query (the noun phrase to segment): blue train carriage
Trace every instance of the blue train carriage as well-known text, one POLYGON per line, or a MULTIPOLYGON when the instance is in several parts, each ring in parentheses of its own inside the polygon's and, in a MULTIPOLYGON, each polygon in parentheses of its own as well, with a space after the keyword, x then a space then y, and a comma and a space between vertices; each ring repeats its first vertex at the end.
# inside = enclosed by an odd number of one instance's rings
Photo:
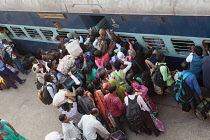
POLYGON ((209 16, 204 13, 209 13, 208 2, 204 2, 200 0, 192 0, 192 2, 187 5, 181 0, 172 1, 172 0, 167 1, 155 0, 132 0, 131 2, 127 1, 103 1, 97 3, 81 0, 79 4, 74 0, 65 0, 55 1, 45 0, 35 1, 32 3, 28 3, 27 0, 14 0, 9 2, 7 1, 2 2, 3 7, 0 13, 1 22, 0 26, 6 28, 9 32, 10 37, 21 47, 22 51, 36 53, 37 49, 40 48, 47 50, 51 48, 56 48, 58 43, 54 38, 58 35, 65 37, 68 32, 75 34, 80 34, 86 36, 89 32, 90 27, 96 31, 101 28, 112 28, 116 34, 123 38, 128 37, 136 40, 146 49, 145 42, 149 42, 150 45, 157 47, 158 51, 164 53, 167 58, 166 60, 170 63, 169 67, 173 69, 178 66, 178 68, 180 63, 190 53, 192 45, 197 45, 210 44, 210 33, 206 31, 210 28, 208 24, 210 20, 209 16))

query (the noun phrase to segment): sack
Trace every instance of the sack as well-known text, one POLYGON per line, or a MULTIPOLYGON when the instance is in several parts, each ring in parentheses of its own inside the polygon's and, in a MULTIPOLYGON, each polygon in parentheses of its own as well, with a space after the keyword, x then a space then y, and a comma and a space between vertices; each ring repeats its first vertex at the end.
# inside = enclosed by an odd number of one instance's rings
POLYGON ((160 71, 160 67, 162 66, 166 66, 162 64, 157 66, 156 66, 152 74, 152 77, 151 77, 154 84, 162 88, 166 87, 166 81, 163 80, 163 77, 160 71))
POLYGON ((69 54, 73 56, 75 58, 77 58, 80 54, 81 56, 81 54, 83 51, 80 46, 79 44, 79 40, 77 40, 79 39, 75 40, 67 45, 66 48, 69 54))
MULTIPOLYGON (((3 89, 9 89, 11 87, 1 76, 0 78, 0 88, 3 89)), ((13 78, 11 77, 8 78, 13 82, 15 82, 13 78)))
MULTIPOLYGON (((63 75, 60 79, 60 84, 61 84, 67 89, 71 89, 71 87, 75 85, 75 81, 68 75, 63 75)), ((80 81, 80 85, 83 85, 83 82, 84 76, 78 71, 71 73, 80 81)))
POLYGON ((84 96, 80 98, 78 104, 82 105, 81 106, 85 112, 85 114, 88 114, 89 115, 92 109, 95 108, 95 107, 92 100, 87 96, 84 96))
POLYGON ((137 104, 137 99, 139 95, 135 95, 135 98, 132 100, 128 97, 127 96, 128 100, 128 105, 126 111, 126 115, 128 119, 129 123, 130 122, 132 129, 136 134, 140 132, 138 132, 140 126, 143 121, 142 116, 142 111, 138 103, 137 104))
POLYGON ((192 101, 194 97, 194 94, 192 90, 191 92, 191 90, 185 81, 184 82, 185 78, 186 78, 193 73, 188 72, 183 75, 181 74, 177 80, 175 84, 174 89, 175 100, 178 102, 184 103, 188 103, 192 101))
POLYGON ((53 86, 49 84, 50 85, 46 85, 42 86, 42 87, 38 92, 38 97, 41 102, 46 105, 50 105, 51 104, 53 100, 51 96, 50 95, 49 91, 47 90, 47 86, 49 86, 53 88, 53 86))
POLYGON ((202 100, 200 104, 196 107, 195 112, 196 117, 201 120, 206 120, 207 118, 207 114, 209 114, 210 106, 210 98, 204 98, 206 99, 202 100))
POLYGON ((69 55, 64 56, 61 60, 60 58, 59 63, 57 67, 57 70, 62 73, 67 73, 73 66, 75 62, 75 58, 74 60, 73 56, 69 55))
POLYGON ((182 103, 182 111, 189 112, 191 110, 191 106, 190 103, 182 103))
POLYGON ((128 85, 128 84, 125 78, 125 75, 122 69, 120 69, 120 76, 114 71, 112 72, 116 80, 120 85, 124 86, 128 85))
POLYGON ((150 114, 151 117, 157 129, 162 132, 166 132, 165 131, 164 127, 161 121, 154 116, 155 115, 150 114))
POLYGON ((119 130, 117 131, 113 133, 112 133, 111 137, 106 139, 107 140, 126 140, 127 139, 126 136, 122 131, 119 130))
POLYGON ((11 65, 12 65, 13 61, 11 55, 12 54, 10 54, 4 49, 2 54, 2 58, 5 63, 11 65))
POLYGON ((11 70, 13 73, 18 74, 19 70, 15 68, 10 65, 8 65, 7 68, 11 70))

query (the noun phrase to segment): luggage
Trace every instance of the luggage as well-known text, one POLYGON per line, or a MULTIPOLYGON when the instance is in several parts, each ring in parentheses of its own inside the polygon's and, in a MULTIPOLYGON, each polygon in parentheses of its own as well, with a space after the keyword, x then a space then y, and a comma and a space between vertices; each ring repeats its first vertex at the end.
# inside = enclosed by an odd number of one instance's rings
POLYGON ((157 129, 162 132, 166 132, 165 131, 164 127, 161 121, 154 116, 155 115, 150 114, 151 117, 157 129))
POLYGON ((57 69, 58 71, 65 74, 66 73, 72 68, 75 62, 75 59, 72 57, 74 56, 68 55, 64 56, 63 58, 59 60, 59 65, 58 63, 57 69))
POLYGON ((53 89, 53 86, 49 84, 50 85, 46 85, 42 86, 42 87, 38 92, 38 97, 41 102, 46 105, 50 105, 51 104, 53 100, 51 96, 50 95, 49 91, 47 90, 47 86, 51 86, 53 89))
POLYGON ((107 40, 104 38, 100 39, 98 41, 97 47, 98 45, 97 49, 102 52, 102 55, 105 55, 108 49, 107 40))
POLYGON ((13 61, 12 58, 12 54, 10 54, 4 49, 3 48, 2 57, 3 61, 7 64, 12 65, 13 61))
POLYGON ((166 88, 166 81, 163 80, 163 77, 160 71, 160 67, 162 66, 166 66, 165 65, 161 65, 163 64, 156 66, 152 74, 152 77, 151 77, 154 84, 162 88, 162 90, 165 86, 166 88))
POLYGON ((179 79, 178 77, 176 84, 175 82, 174 90, 175 100, 178 102, 185 103, 185 104, 189 103, 193 100, 194 96, 193 90, 192 92, 191 90, 185 81, 184 82, 185 78, 186 78, 193 73, 188 72, 184 74, 185 75, 180 74, 179 79))
POLYGON ((112 137, 105 139, 108 140, 126 140, 127 139, 126 136, 122 131, 119 130, 115 132, 110 136, 112 137))
POLYGON ((30 70, 31 69, 33 65, 29 60, 29 58, 33 55, 29 54, 25 54, 27 55, 23 56, 21 63, 21 64, 25 70, 30 70))
MULTIPOLYGON (((11 87, 1 76, 0 78, 0 88, 3 89, 9 89, 11 87)), ((8 78, 13 82, 15 82, 13 78, 11 77, 8 78)))
POLYGON ((92 109, 95 108, 95 107, 92 100, 87 96, 84 96, 80 98, 78 102, 78 105, 79 103, 85 112, 85 114, 88 114, 89 115, 92 109))
POLYGON ((209 115, 210 111, 209 113, 210 107, 210 98, 206 98, 202 100, 200 104, 196 107, 195 112, 196 117, 201 120, 206 120, 209 115))
POLYGON ((129 97, 128 95, 127 99, 128 97, 128 105, 126 109, 126 115, 128 119, 128 120, 130 123, 133 131, 137 134, 139 133, 140 128, 139 128, 143 121, 142 116, 142 111, 138 103, 137 104, 137 99, 139 95, 135 95, 135 97, 132 101, 129 97))
POLYGON ((66 48, 69 54, 73 56, 75 58, 76 58, 82 54, 83 52, 83 51, 80 46, 79 44, 79 40, 77 40, 79 39, 75 40, 67 45, 66 48))
POLYGON ((11 70, 13 73, 18 74, 19 72, 19 70, 15 68, 10 65, 8 65, 7 68, 11 70))
MULTIPOLYGON (((60 84, 61 84, 67 89, 71 89, 71 87, 75 85, 75 81, 68 75, 67 74, 63 75, 60 79, 60 84)), ((74 76, 80 81, 80 85, 84 84, 83 83, 84 76, 80 73, 80 70, 76 67, 74 67, 70 70, 74 76)))

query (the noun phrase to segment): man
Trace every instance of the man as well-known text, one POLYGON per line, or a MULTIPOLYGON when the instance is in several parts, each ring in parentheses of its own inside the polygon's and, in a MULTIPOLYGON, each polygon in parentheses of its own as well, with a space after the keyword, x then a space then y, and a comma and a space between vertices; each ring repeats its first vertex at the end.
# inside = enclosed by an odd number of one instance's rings
MULTIPOLYGON (((203 84, 205 88, 207 88, 210 92, 210 81, 209 83, 210 76, 209 71, 210 73, 210 58, 209 53, 208 54, 207 52, 208 56, 205 56, 202 61, 202 65, 203 77, 203 84)), ((208 52, 209 52, 209 48, 208 47, 208 52)))
MULTIPOLYGON (((174 81, 170 72, 170 71, 165 62, 165 57, 163 53, 160 53, 156 55, 156 62, 157 60, 156 67, 158 67, 159 65, 160 72, 163 78, 163 81, 167 82, 166 83, 166 85, 162 85, 162 87, 160 87, 155 84, 154 85, 155 90, 157 94, 161 95, 165 94, 169 94, 170 91, 166 88, 169 87, 174 83, 174 81)), ((153 82, 154 84, 154 81, 153 82)))
POLYGON ((97 108, 93 108, 90 115, 83 115, 83 116, 78 125, 79 128, 83 130, 83 136, 88 140, 104 140, 104 138, 105 138, 109 135, 111 134, 105 129, 105 128, 96 118, 99 114, 99 110, 97 108))
POLYGON ((70 140, 72 138, 81 139, 81 132, 73 123, 74 120, 70 121, 70 117, 69 119, 65 114, 61 114, 59 117, 59 119, 62 123, 62 128, 64 136, 64 140, 70 140))
POLYGON ((11 77, 13 78, 21 84, 22 84, 27 80, 25 79, 21 80, 18 76, 9 69, 8 68, 4 66, 3 62, 0 60, 0 75, 9 85, 15 89, 17 89, 17 86, 8 78, 11 77))
MULTIPOLYGON (((194 74, 190 74, 192 75, 187 76, 184 81, 186 82, 189 87, 194 93, 194 97, 198 105, 200 102, 200 98, 202 101, 203 97, 201 91, 201 90, 198 83, 196 78, 194 74)), ((190 69, 190 66, 188 62, 184 61, 181 65, 183 69, 183 72, 180 74, 183 75, 188 72, 192 72, 188 69, 190 69)), ((191 105, 194 110, 196 106, 191 104, 191 105)))
POLYGON ((104 102, 105 108, 107 108, 112 116, 113 116, 113 118, 117 126, 117 128, 123 132, 125 132, 125 131, 121 124, 120 119, 122 119, 129 129, 132 130, 131 127, 131 126, 126 116, 125 109, 126 106, 124 102, 123 104, 122 102, 118 96, 116 94, 117 87, 114 85, 112 85, 108 88, 109 92, 108 94, 104 96, 104 102))
POLYGON ((190 71, 195 75, 197 80, 198 80, 199 84, 202 85, 202 62, 203 56, 202 58, 203 51, 201 47, 199 46, 192 46, 191 48, 192 52, 190 54, 186 59, 186 61, 190 63, 190 71))
POLYGON ((7 51, 7 52, 11 57, 15 65, 18 69, 20 72, 21 70, 21 73, 28 75, 27 69, 26 71, 21 64, 20 60, 18 59, 21 57, 23 57, 17 53, 16 54, 13 50, 14 46, 13 44, 9 44, 11 43, 5 39, 3 39, 2 42, 4 46, 3 50, 7 51))

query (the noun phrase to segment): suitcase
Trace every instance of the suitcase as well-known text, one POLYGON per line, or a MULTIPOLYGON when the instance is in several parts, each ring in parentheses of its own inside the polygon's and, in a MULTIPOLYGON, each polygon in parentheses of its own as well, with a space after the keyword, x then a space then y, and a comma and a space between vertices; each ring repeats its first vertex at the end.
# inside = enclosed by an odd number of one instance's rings
POLYGON ((208 116, 210 108, 210 98, 206 98, 202 100, 200 104, 196 107, 195 112, 196 117, 201 120, 206 120, 208 116))
POLYGON ((112 136, 106 139, 107 140, 127 140, 127 139, 125 135, 122 131, 119 130, 115 132, 111 135, 112 136))

